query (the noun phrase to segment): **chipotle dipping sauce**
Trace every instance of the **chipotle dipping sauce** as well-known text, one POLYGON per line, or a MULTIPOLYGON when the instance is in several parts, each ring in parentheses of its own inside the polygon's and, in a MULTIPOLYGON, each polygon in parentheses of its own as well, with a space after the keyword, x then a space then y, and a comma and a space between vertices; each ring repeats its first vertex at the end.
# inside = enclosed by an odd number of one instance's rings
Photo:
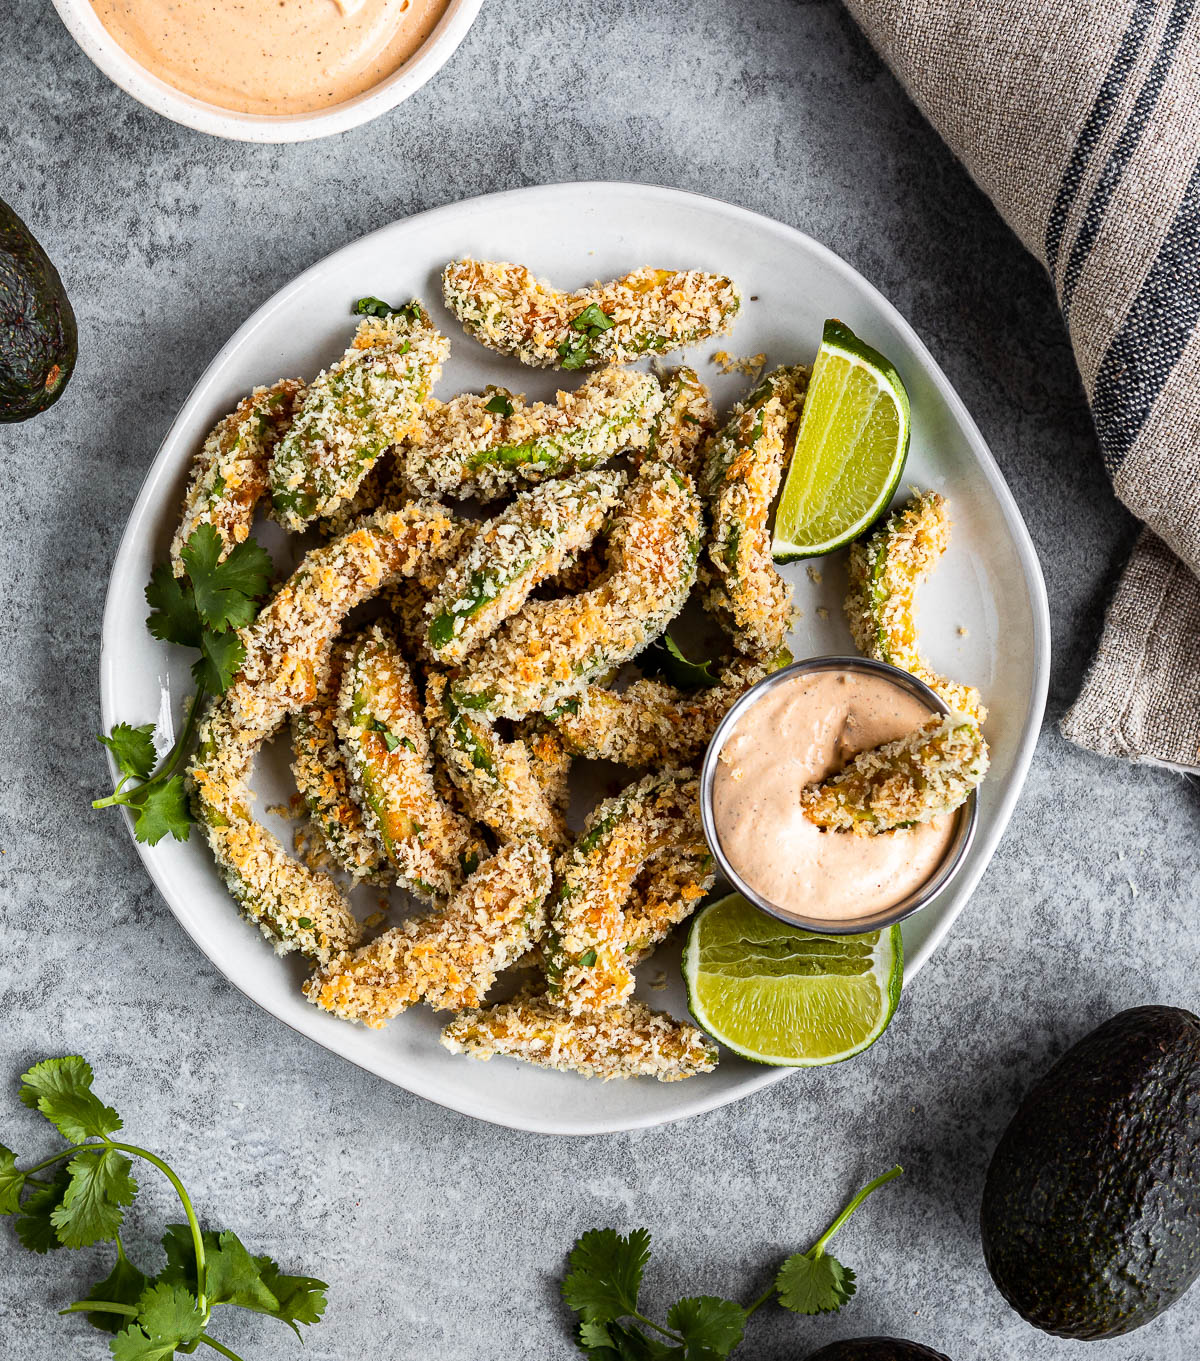
POLYGON ((819 829, 802 814, 799 795, 803 786, 838 772, 860 751, 900 738, 920 726, 933 712, 919 699, 883 677, 848 671, 801 672, 767 690, 740 715, 719 752, 713 785, 713 820, 722 851, 744 881, 782 912, 813 920, 845 923, 898 904, 929 879, 943 861, 953 837, 955 815, 943 815, 928 823, 871 836, 819 829))
POLYGON ((448 0, 92 0, 95 11, 109 33, 140 66, 186 94, 232 111, 269 115, 308 113, 326 109, 367 91, 398 69, 422 45, 446 9, 448 0))

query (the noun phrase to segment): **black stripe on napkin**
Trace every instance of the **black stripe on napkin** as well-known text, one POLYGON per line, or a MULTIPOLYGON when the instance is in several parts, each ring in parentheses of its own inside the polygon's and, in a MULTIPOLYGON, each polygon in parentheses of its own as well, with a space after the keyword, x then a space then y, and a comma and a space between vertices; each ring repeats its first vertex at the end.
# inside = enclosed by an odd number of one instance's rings
POLYGON ((1200 162, 1196 163, 1176 217, 1121 327, 1101 361, 1092 397, 1092 408, 1103 456, 1110 475, 1114 475, 1136 441, 1165 384, 1200 319, 1200 162))
POLYGON ((1147 123, 1156 109, 1163 85, 1175 58, 1179 44, 1195 5, 1195 0, 1174 0, 1152 65, 1138 92, 1128 119, 1106 161, 1088 203, 1064 272, 1062 288, 1062 309, 1068 319, 1077 283, 1103 224, 1110 202, 1140 142, 1147 123))
POLYGON ((1135 0, 1135 7, 1117 50, 1081 129, 1059 187, 1048 219, 1045 242, 1046 261, 1052 276, 1056 270, 1061 240, 1068 215, 1095 147, 1110 119, 1144 43, 1155 9, 1155 0, 1135 0))

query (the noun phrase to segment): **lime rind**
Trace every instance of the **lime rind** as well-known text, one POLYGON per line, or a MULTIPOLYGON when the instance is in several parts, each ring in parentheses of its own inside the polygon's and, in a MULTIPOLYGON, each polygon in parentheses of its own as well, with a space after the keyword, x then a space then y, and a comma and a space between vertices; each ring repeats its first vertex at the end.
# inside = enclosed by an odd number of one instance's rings
POLYGON ((899 926, 861 936, 819 935, 788 926, 754 908, 736 893, 704 907, 692 922, 681 964, 691 1012, 698 1024, 718 1042, 745 1059, 769 1066, 814 1067, 845 1061, 869 1048, 887 1028, 899 1002, 903 976, 903 947, 899 926))
POLYGON ((887 508, 899 482, 908 453, 910 428, 910 404, 904 384, 892 363, 833 318, 826 322, 776 517, 772 555, 779 562, 826 555, 860 537, 887 508), (882 450, 871 464, 863 468, 864 457, 858 457, 859 486, 853 484, 851 457, 835 458, 832 470, 822 456, 829 447, 847 450, 882 450), (860 413, 856 426, 835 429, 851 410, 860 413), (872 422, 881 426, 873 440, 864 439, 872 422))

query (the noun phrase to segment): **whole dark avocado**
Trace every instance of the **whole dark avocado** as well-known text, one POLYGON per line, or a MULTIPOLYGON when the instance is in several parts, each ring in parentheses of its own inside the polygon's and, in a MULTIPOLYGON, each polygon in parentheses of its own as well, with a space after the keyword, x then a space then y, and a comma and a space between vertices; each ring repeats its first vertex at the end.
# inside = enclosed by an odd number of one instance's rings
POLYGON ((7 204, 0 200, 0 422, 24 421, 53 405, 65 388, 76 363, 77 333, 75 316, 58 272, 27 226, 7 204))
POLYGON ((1030 1324, 1058 1336, 1087 1340, 1117 1337, 1149 1322, 1183 1295, 1200 1272, 1200 1018, 1183 1009, 1150 1005, 1118 1013, 1070 1049, 1030 1091, 1000 1140, 987 1173, 981 1211, 981 1234, 986 1265, 1002 1295, 1030 1324))
POLYGON ((827 1345, 809 1356, 805 1361, 950 1361, 944 1354, 924 1345, 906 1340, 887 1337, 870 1337, 838 1341, 827 1345))

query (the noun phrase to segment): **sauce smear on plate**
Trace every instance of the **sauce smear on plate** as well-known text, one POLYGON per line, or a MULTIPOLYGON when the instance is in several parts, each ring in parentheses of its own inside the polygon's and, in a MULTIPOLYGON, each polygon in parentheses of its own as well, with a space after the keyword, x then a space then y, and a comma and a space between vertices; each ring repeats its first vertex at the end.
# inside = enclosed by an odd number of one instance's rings
POLYGON ((897 904, 930 878, 944 859, 954 833, 954 814, 940 816, 929 823, 869 837, 819 829, 802 814, 799 795, 802 787, 839 771, 859 752, 905 736, 931 716, 931 711, 918 699, 879 676, 823 671, 798 675, 770 689, 741 715, 721 748, 713 788, 713 814, 722 851, 747 884, 783 912, 821 921, 850 921, 897 904))
POLYGON ((445 11, 449 0, 91 0, 98 16, 112 37, 147 71, 194 98, 237 112, 278 115, 315 112, 340 104, 374 87, 416 53, 445 11))

